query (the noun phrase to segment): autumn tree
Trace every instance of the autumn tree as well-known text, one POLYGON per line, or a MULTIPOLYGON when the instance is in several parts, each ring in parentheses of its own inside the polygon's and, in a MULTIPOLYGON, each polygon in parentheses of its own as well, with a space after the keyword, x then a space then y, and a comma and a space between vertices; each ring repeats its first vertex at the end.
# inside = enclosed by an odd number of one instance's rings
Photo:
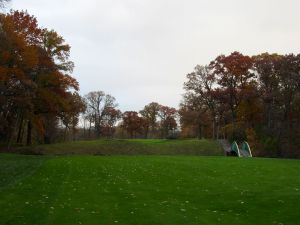
POLYGON ((180 104, 179 112, 180 118, 181 129, 186 132, 186 136, 198 137, 200 139, 206 136, 205 127, 210 126, 211 116, 209 109, 200 96, 196 96, 192 93, 187 93, 183 96, 183 100, 180 104))
POLYGON ((217 115, 217 101, 215 89, 217 85, 216 82, 216 77, 214 72, 211 67, 207 66, 203 66, 197 65, 192 73, 187 74, 187 82, 184 83, 184 88, 187 92, 187 95, 185 95, 185 100, 191 106, 201 108, 199 112, 198 118, 202 112, 204 108, 209 111, 210 115, 210 119, 212 123, 213 133, 213 138, 219 134, 216 135, 217 115))
POLYGON ((173 133, 177 127, 176 116, 177 118, 177 110, 174 108, 166 106, 160 105, 158 115, 160 119, 160 121, 161 137, 164 138, 168 137, 170 131, 171 132, 173 133))
POLYGON ((119 119, 121 119, 122 114, 120 110, 113 107, 109 107, 106 109, 107 111, 105 114, 104 119, 102 125, 102 131, 103 135, 109 138, 113 137, 113 135, 115 131, 115 125, 119 119))
POLYGON ((283 108, 283 120, 286 121, 287 129, 290 128, 293 108, 292 110, 292 102, 293 102, 295 98, 297 93, 299 93, 300 89, 300 53, 299 55, 289 54, 290 55, 285 55, 279 62, 278 74, 280 86, 279 87, 281 100, 283 108))
POLYGON ((1 111, 2 127, 6 136, 5 139, 11 142, 17 127, 22 127, 24 115, 30 116, 32 112, 32 93, 35 88, 35 84, 31 79, 30 74, 38 65, 37 46, 41 43, 42 37, 42 30, 38 28, 36 19, 24 13, 14 12, 15 13, 6 15, 2 14, 0 20, 2 32, 0 32, 1 38, 0 46, 1 60, 0 58, 1 82, 0 87, 2 99, 1 100, 1 111))
POLYGON ((279 86, 280 83, 278 71, 279 62, 280 62, 283 56, 276 54, 272 54, 264 53, 253 57, 254 63, 254 69, 257 74, 258 78, 259 94, 261 95, 261 99, 263 103, 263 108, 264 114, 263 112, 264 120, 266 124, 268 129, 272 129, 275 124, 273 123, 277 120, 278 116, 279 109, 278 111, 278 104, 276 103, 279 95, 280 95, 279 86))
POLYGON ((128 133, 131 139, 137 136, 137 134, 142 134, 143 132, 143 130, 147 125, 144 124, 148 122, 145 119, 139 116, 138 112, 134 111, 127 111, 122 114, 122 126, 128 133))
POLYGON ((281 55, 264 53, 253 57, 255 70, 258 75, 259 84, 259 89, 263 103, 263 128, 267 137, 266 142, 273 142, 278 144, 272 147, 277 149, 277 155, 282 156, 282 146, 286 146, 286 148, 292 149, 291 143, 297 138, 294 134, 297 134, 297 127, 299 123, 299 106, 298 108, 299 100, 299 81, 300 67, 299 55, 290 54, 288 55, 281 55))
POLYGON ((248 56, 244 56, 244 55, 238 52, 234 52, 228 56, 222 55, 219 56, 214 60, 210 63, 210 66, 213 70, 216 77, 218 83, 224 90, 223 94, 227 96, 227 102, 223 102, 229 105, 233 122, 236 122, 236 116, 237 109, 240 103, 243 98, 243 91, 249 82, 251 82, 255 76, 252 70, 253 62, 252 58, 248 56))
POLYGON ((17 137, 20 141, 22 134, 26 134, 27 144, 31 144, 33 129, 35 134, 42 138, 47 143, 49 138, 47 134, 52 133, 48 131, 57 123, 49 120, 58 121, 62 112, 66 112, 72 103, 68 99, 74 91, 79 91, 79 83, 71 76, 73 64, 69 59, 70 46, 65 43, 64 39, 55 32, 39 28, 36 18, 23 11, 14 11, 9 14, 1 14, 0 17, 1 30, 0 35, 0 69, 1 73, 0 80, 1 103, 0 114, 0 121, 8 121, 1 125, 0 137, 6 140, 10 143, 17 137))
POLYGON ((144 107, 144 109, 140 111, 140 113, 147 123, 146 124, 147 126, 145 130, 145 135, 147 139, 149 132, 152 137, 153 137, 158 124, 157 125, 158 114, 160 109, 160 105, 158 103, 154 102, 152 102, 144 107))
POLYGON ((70 97, 69 95, 67 98, 68 103, 65 111, 61 112, 60 117, 62 122, 65 127, 64 136, 64 140, 66 140, 67 132, 70 131, 72 132, 72 139, 75 140, 76 129, 79 122, 80 114, 84 113, 86 110, 86 105, 84 99, 76 92, 74 93, 69 93, 70 97))

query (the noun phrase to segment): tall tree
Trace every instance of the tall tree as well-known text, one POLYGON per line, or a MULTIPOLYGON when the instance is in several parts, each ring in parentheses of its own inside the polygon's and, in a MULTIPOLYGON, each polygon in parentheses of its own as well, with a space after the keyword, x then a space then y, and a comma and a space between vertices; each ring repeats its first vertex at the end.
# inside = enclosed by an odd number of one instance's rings
POLYGON ((123 113, 122 118, 122 127, 127 131, 130 136, 130 138, 133 138, 137 136, 137 134, 141 134, 143 133, 143 129, 145 126, 145 122, 146 122, 143 118, 138 115, 138 112, 132 111, 127 111, 123 113))
POLYGON ((64 141, 66 138, 68 130, 71 130, 72 134, 72 139, 75 140, 76 128, 79 122, 79 120, 80 114, 85 112, 86 108, 85 102, 83 98, 76 92, 74 93, 70 93, 68 97, 67 96, 68 104, 68 105, 65 111, 61 112, 60 116, 61 120, 65 127, 64 137, 64 141))
POLYGON ((209 121, 211 121, 211 115, 208 108, 206 104, 204 103, 202 98, 198 96, 196 96, 192 93, 186 93, 183 97, 183 99, 180 105, 179 113, 180 117, 181 129, 185 129, 188 133, 191 133, 187 131, 190 129, 194 130, 194 133, 193 137, 197 137, 200 139, 206 136, 205 135, 204 129, 205 127, 209 126, 209 121))
POLYGON ((103 134, 109 138, 112 138, 115 131, 115 125, 120 118, 121 120, 121 115, 122 115, 121 111, 117 109, 112 107, 108 107, 106 110, 108 111, 105 114, 104 119, 102 125, 103 134))
POLYGON ((109 120, 109 124, 116 121, 116 120, 119 116, 119 111, 116 111, 117 103, 116 104, 116 99, 112 96, 108 94, 106 94, 102 91, 95 91, 89 93, 85 96, 85 100, 87 105, 88 111, 91 115, 89 116, 93 118, 93 121, 97 138, 98 137, 100 137, 102 133, 102 129, 109 120))
POLYGON ((253 62, 252 58, 248 56, 244 56, 244 55, 238 52, 234 52, 228 56, 222 55, 219 56, 214 60, 210 63, 210 67, 214 70, 214 73, 219 84, 224 90, 223 94, 226 95, 228 101, 227 102, 230 108, 233 122, 237 122, 236 121, 237 114, 236 116, 237 109, 240 103, 243 98, 243 91, 249 82, 251 82, 255 76, 252 70, 253 62))
POLYGON ((174 108, 166 106, 160 105, 159 111, 160 125, 162 137, 165 138, 169 135, 169 132, 174 132, 177 127, 176 116, 177 118, 177 110, 174 108))
POLYGON ((274 128, 274 123, 276 119, 279 115, 278 114, 279 111, 277 105, 276 100, 280 94, 279 90, 279 86, 280 82, 278 71, 279 62, 280 62, 283 56, 276 54, 272 54, 264 53, 253 57, 254 63, 254 70, 256 71, 258 78, 259 93, 261 94, 261 100, 263 101, 264 111, 263 115, 268 129, 274 128))
POLYGON ((140 113, 145 120, 147 121, 147 125, 145 133, 146 138, 148 137, 148 133, 153 136, 155 131, 157 127, 157 119, 160 107, 159 103, 153 102, 144 107, 144 109, 140 111, 140 113))
POLYGON ((184 83, 184 88, 187 92, 188 99, 189 105, 194 105, 194 107, 198 104, 198 108, 202 108, 208 109, 211 115, 210 117, 212 122, 213 134, 213 139, 216 135, 217 113, 217 100, 215 97, 215 88, 217 87, 215 74, 211 67, 207 66, 203 66, 197 65, 192 73, 188 74, 187 77, 188 81, 184 83))
POLYGON ((0 134, 0 138, 2 137, 10 142, 15 138, 15 134, 18 128, 18 138, 22 130, 26 130, 27 136, 27 144, 31 144, 32 135, 31 134, 33 129, 46 140, 47 132, 54 123, 46 122, 51 118, 58 121, 60 113, 67 111, 70 102, 68 98, 72 92, 79 90, 79 85, 77 81, 69 75, 72 72, 73 64, 69 59, 70 46, 65 43, 64 39, 55 32, 39 28, 36 18, 23 11, 14 11, 9 14, 1 14, 0 17, 1 30, 0 35, 0 69, 1 73, 0 80, 1 103, 0 112, 0 121, 9 121, 9 126, 4 125, 0 126, 7 132, 0 134), (26 123, 27 128, 23 129, 26 123))

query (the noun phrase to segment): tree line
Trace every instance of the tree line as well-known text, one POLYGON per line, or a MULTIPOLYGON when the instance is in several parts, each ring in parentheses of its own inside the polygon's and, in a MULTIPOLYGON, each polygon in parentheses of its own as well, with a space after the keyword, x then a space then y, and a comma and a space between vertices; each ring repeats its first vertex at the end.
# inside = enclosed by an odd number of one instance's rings
POLYGON ((187 80, 184 84, 185 93, 179 109, 183 136, 191 136, 219 138, 225 138, 238 141, 247 140, 250 142, 257 155, 280 156, 300 156, 300 138, 300 55, 290 54, 285 55, 265 53, 253 56, 244 55, 238 52, 234 52, 229 55, 221 55, 212 60, 209 65, 197 65, 192 72, 187 75, 187 80))
POLYGON ((84 137, 93 138, 105 137, 110 138, 114 137, 137 138, 165 138, 174 136, 177 126, 177 110, 174 108, 166 106, 153 102, 147 105, 141 110, 139 112, 135 111, 126 111, 122 113, 117 107, 116 99, 112 96, 101 91, 93 91, 84 96, 84 101, 86 105, 86 110, 83 116, 83 127, 84 137))

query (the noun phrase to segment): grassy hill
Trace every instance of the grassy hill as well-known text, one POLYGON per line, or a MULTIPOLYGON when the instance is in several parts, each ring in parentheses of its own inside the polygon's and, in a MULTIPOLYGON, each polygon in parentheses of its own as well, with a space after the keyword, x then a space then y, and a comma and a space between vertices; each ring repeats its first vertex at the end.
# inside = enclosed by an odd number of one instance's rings
POLYGON ((0 154, 0 224, 39 224, 43 225, 58 224, 66 225, 81 224, 89 225, 100 224, 106 225, 115 224, 163 225, 167 224, 178 225, 187 224, 191 225, 200 224, 289 224, 293 225, 299 224, 300 210, 300 161, 292 160, 215 157, 183 156, 39 156, 28 156, 0 154))
POLYGON ((223 151, 220 147, 218 142, 213 140, 198 140, 196 139, 180 140, 150 139, 99 139, 101 140, 83 141, 79 141, 46 145, 41 145, 30 147, 24 147, 20 150, 25 153, 30 152, 42 154, 58 155, 73 154, 84 154, 107 155, 210 155, 208 156, 224 155, 223 151))

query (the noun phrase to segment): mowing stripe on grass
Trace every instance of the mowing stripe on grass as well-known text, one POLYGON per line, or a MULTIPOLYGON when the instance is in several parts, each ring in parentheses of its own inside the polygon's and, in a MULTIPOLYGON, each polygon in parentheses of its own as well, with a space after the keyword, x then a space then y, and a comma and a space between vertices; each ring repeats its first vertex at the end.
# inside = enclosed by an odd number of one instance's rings
MULTIPOLYGON (((296 160, 245 159, 218 157, 166 156, 113 156, 109 157, 95 156, 48 157, 33 174, 0 191, 0 224, 61 224, 65 225, 72 224, 141 224, 235 224, 297 224, 300 213, 300 163, 296 160)), ((7 164, 17 162, 19 156, 2 155, 2 162, 7 158, 7 164), (16 156, 16 162, 12 161, 16 156)), ((32 157, 33 163, 37 157, 32 157)))

